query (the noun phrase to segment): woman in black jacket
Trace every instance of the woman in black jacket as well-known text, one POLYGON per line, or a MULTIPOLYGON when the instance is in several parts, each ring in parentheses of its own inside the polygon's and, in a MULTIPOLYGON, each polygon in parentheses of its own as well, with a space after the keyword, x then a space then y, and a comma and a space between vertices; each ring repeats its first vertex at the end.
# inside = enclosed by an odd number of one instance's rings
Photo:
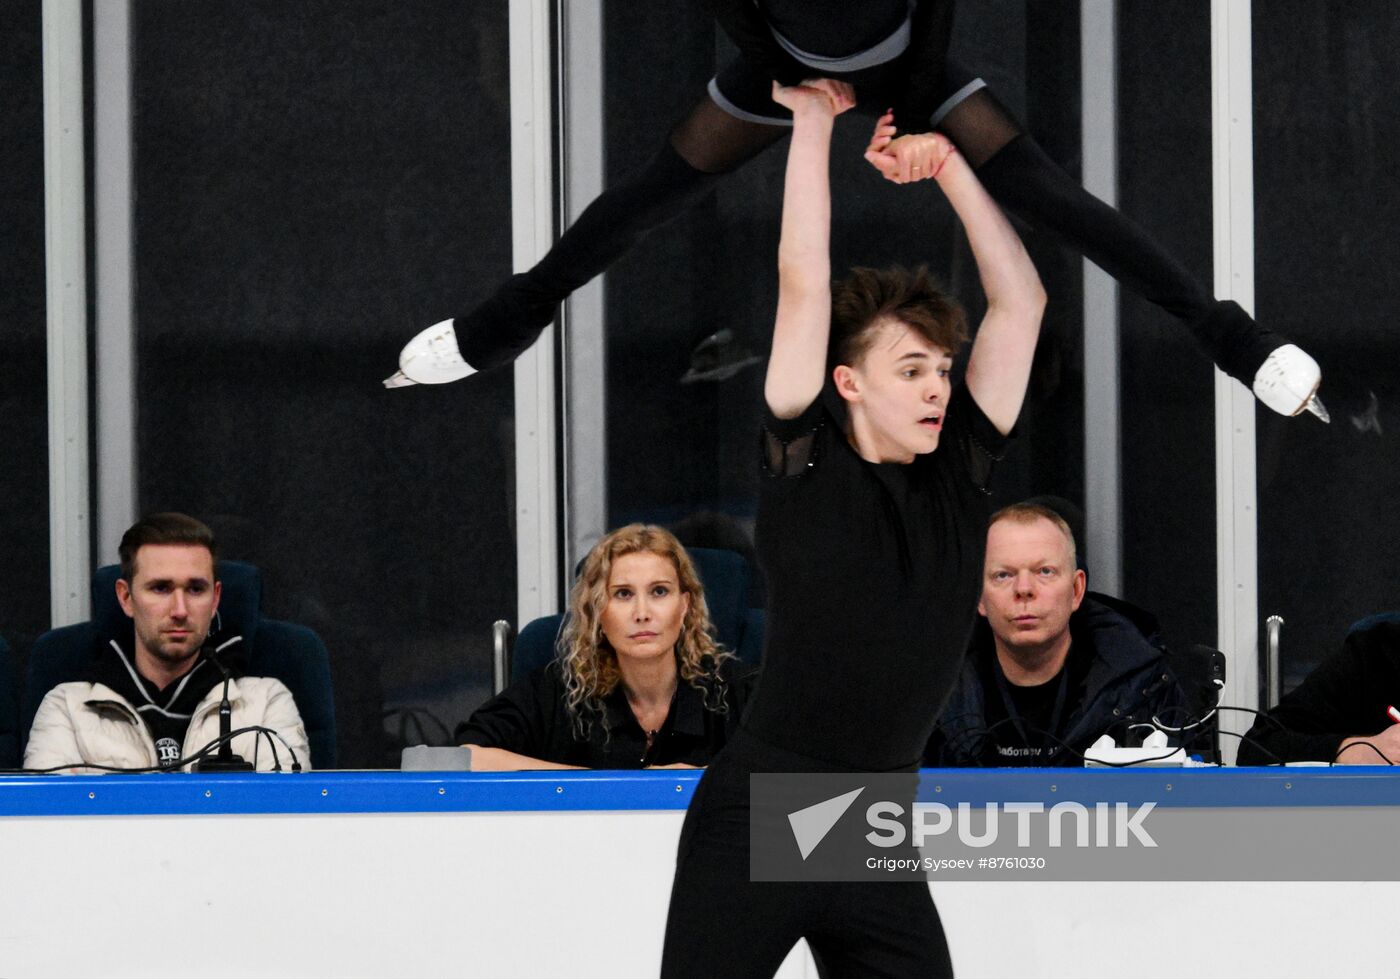
POLYGON ((558 658, 484 703, 457 732, 457 740, 473 749, 472 770, 583 768, 705 767, 737 725, 753 676, 745 666, 716 644, 704 593, 692 560, 674 536, 660 527, 633 524, 607 534, 588 554, 571 595, 569 615, 559 641, 558 658))

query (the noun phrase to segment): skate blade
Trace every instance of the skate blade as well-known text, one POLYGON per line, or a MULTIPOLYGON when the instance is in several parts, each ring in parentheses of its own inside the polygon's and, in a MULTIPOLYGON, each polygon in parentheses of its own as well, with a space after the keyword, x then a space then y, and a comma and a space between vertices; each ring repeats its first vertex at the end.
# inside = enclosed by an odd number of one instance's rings
POLYGON ((385 389, 390 389, 416 385, 416 382, 408 378, 401 370, 396 372, 382 382, 385 389))
POLYGON ((1330 423, 1330 414, 1315 393, 1304 405, 1304 409, 1318 417, 1324 423, 1330 423))

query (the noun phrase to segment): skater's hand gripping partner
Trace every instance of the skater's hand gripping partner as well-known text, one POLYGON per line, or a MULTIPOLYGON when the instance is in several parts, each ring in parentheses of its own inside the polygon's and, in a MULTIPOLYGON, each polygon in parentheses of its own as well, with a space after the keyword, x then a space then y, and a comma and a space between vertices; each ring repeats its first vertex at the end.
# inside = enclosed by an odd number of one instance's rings
POLYGON ((864 155, 866 160, 889 181, 902 184, 937 178, 943 164, 949 155, 956 152, 951 142, 941 134, 932 132, 897 136, 893 113, 888 111, 878 119, 869 144, 864 155))
POLYGON ((895 137, 894 116, 888 112, 878 119, 864 157, 889 181, 900 184, 934 179, 963 223, 975 257, 989 308, 975 336, 965 382, 981 409, 1002 433, 1011 431, 1023 403, 1046 297, 1037 273, 1016 232, 963 157, 946 137, 936 132, 895 137))
MULTIPOLYGON (((966 374, 967 387, 985 415, 1003 434, 1012 430, 1023 403, 1046 297, 1039 277, 1017 234, 956 149, 940 134, 913 135, 886 161, 892 118, 887 115, 879 123, 867 158, 897 183, 934 178, 962 222, 975 256, 988 310, 977 332, 966 374)), ((794 111, 794 130, 788 158, 779 259, 779 297, 772 352, 765 385, 766 402, 777 417, 796 417, 817 397, 823 384, 831 314, 829 241, 830 197, 827 162, 834 102, 823 111, 819 100, 808 99, 808 112, 794 111)), ((781 100, 787 91, 775 86, 775 99, 781 100)))

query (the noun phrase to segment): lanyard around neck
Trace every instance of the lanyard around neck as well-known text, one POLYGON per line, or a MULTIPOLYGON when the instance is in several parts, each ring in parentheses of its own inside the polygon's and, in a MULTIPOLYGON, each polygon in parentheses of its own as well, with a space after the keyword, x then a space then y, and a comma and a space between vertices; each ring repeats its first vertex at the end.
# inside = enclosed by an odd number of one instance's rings
POLYGON ((994 658, 992 665, 1001 699, 1007 715, 1021 738, 1023 744, 1040 748, 1043 755, 1048 758, 1059 747, 1057 742, 1067 698, 1068 682, 1068 655, 1059 672, 1055 699, 1047 731, 1042 731, 1036 741, 1032 740, 1012 696, 1009 682, 1005 677, 999 662, 994 658))

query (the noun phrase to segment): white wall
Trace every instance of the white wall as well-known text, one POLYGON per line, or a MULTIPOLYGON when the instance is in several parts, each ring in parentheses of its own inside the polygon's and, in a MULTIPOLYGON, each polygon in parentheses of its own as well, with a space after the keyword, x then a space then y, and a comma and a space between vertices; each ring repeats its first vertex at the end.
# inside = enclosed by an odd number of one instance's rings
MULTIPOLYGON (((657 971, 681 812, 297 816, 13 817, 0 821, 0 975, 7 977, 213 975, 297 976, 654 976, 657 971)), ((1146 883, 977 883, 933 885, 960 979, 1124 975, 1139 977, 1240 976, 1393 975, 1395 958, 1391 910, 1400 900, 1400 883, 1146 883)), ((788 979, 814 975, 802 956, 793 956, 779 974, 788 979)))

